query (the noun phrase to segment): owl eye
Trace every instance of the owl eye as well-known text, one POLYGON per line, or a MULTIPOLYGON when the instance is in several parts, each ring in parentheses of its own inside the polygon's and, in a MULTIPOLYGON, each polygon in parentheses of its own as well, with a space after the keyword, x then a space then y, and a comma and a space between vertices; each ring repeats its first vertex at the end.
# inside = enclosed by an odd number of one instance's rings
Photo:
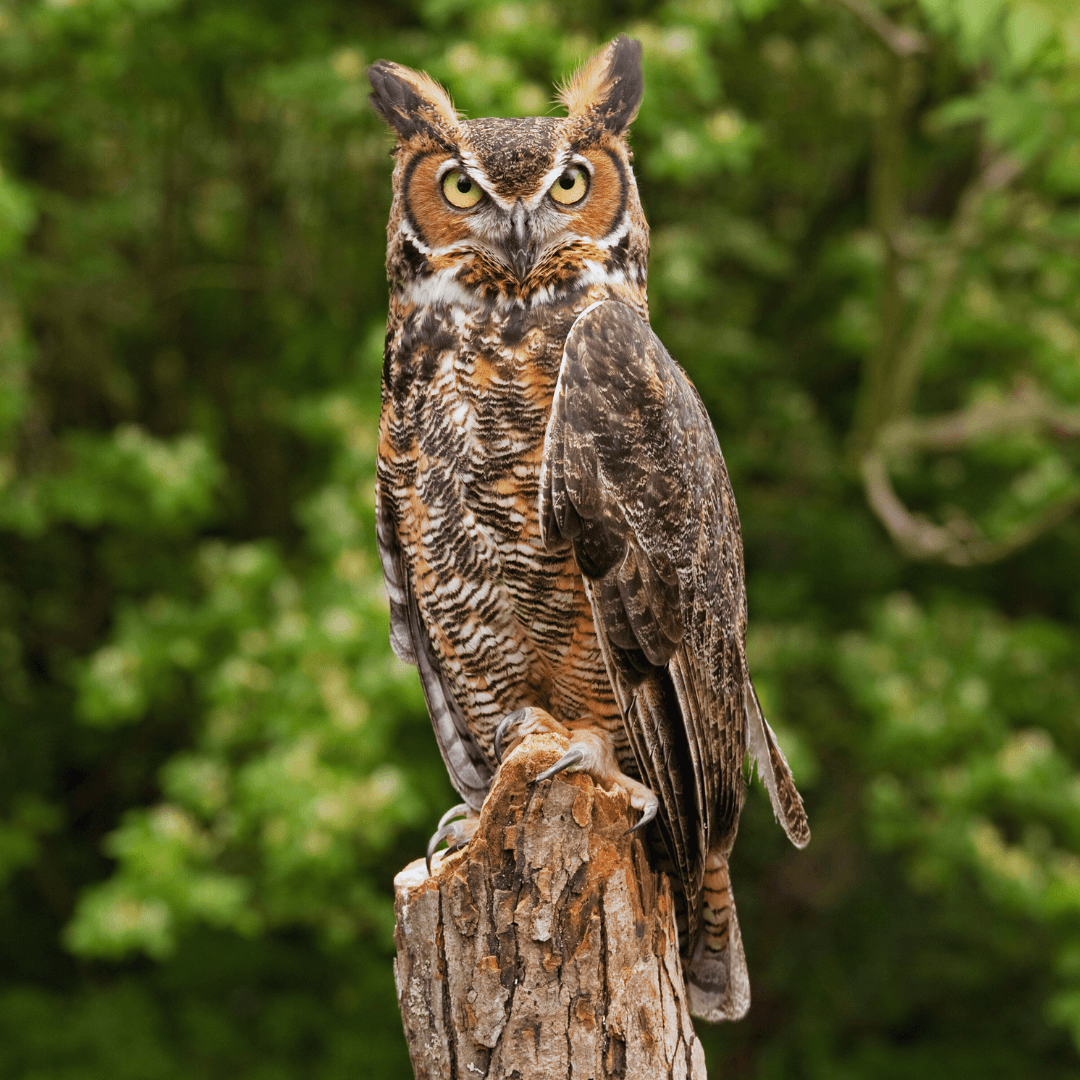
POLYGON ((580 201, 585 195, 588 189, 588 175, 584 169, 573 165, 565 171, 550 189, 550 194, 555 201, 563 205, 571 205, 580 201))
POLYGON ((465 209, 475 206, 481 198, 483 193, 478 184, 462 171, 457 168, 447 173, 442 180, 442 189, 446 198, 454 207, 465 209))

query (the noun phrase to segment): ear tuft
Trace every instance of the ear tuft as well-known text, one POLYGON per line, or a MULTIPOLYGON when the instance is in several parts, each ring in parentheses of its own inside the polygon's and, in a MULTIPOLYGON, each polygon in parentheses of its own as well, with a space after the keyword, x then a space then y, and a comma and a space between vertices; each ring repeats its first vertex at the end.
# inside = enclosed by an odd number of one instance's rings
POLYGON ((378 61, 368 69, 368 77, 373 89, 370 99, 373 107, 404 141, 421 134, 443 141, 458 125, 458 115, 447 92, 425 73, 416 71, 389 61, 378 61))
POLYGON ((622 134, 634 119, 643 96, 643 79, 641 65, 641 45, 639 41, 621 35, 583 65, 559 90, 558 100, 567 107, 570 118, 583 117, 615 134, 622 134))

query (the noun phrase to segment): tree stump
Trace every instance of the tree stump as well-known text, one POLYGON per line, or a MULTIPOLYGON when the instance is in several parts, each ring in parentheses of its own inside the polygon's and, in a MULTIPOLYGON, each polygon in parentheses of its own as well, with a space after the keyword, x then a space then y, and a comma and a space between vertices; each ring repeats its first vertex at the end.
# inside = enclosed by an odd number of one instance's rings
POLYGON ((704 1057, 687 1009, 670 883, 649 867, 641 841, 625 832, 636 817, 623 792, 599 789, 588 775, 564 773, 536 785, 529 781, 560 758, 567 744, 555 736, 532 736, 507 757, 486 802, 470 847, 435 863, 432 878, 419 859, 396 876, 395 979, 413 1067, 418 1080, 590 1080, 706 1080, 704 1057))

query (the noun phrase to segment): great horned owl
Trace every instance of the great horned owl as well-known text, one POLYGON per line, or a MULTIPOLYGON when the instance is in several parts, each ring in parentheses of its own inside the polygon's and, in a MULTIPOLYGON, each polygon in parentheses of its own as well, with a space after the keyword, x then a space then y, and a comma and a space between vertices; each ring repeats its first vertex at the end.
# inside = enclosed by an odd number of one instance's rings
POLYGON ((570 749, 557 768, 586 769, 602 786, 621 785, 663 842, 682 901, 684 965, 692 1011, 709 1020, 742 1017, 749 1004, 748 978, 727 871, 743 799, 742 763, 748 751, 767 786, 777 818, 798 848, 810 839, 802 802, 751 685, 745 654, 746 605, 740 523, 717 438, 695 389, 649 327, 646 291, 648 235, 625 138, 643 95, 639 43, 619 36, 570 79, 559 95, 568 116, 464 120, 432 78, 391 62, 370 68, 373 105, 398 135, 386 263, 392 287, 385 352, 377 484, 378 538, 391 605, 391 641, 399 658, 417 664, 440 751, 467 816, 432 837, 466 842, 498 765, 500 746, 541 729, 567 735, 570 749))

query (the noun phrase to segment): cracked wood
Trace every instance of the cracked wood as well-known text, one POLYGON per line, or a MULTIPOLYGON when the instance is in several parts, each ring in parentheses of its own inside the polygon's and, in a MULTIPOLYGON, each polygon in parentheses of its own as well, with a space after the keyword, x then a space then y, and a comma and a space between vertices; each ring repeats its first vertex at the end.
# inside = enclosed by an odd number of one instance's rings
POLYGON ((704 1058, 687 1010, 670 884, 650 869, 639 839, 625 835, 633 816, 624 792, 599 789, 587 775, 562 775, 538 785, 529 780, 560 758, 565 743, 554 735, 530 737, 505 760, 483 809, 480 824, 468 849, 441 860, 430 879, 420 859, 396 876, 396 984, 414 1071, 419 1080, 477 1080, 515 1077, 519 1080, 705 1080, 704 1058))

